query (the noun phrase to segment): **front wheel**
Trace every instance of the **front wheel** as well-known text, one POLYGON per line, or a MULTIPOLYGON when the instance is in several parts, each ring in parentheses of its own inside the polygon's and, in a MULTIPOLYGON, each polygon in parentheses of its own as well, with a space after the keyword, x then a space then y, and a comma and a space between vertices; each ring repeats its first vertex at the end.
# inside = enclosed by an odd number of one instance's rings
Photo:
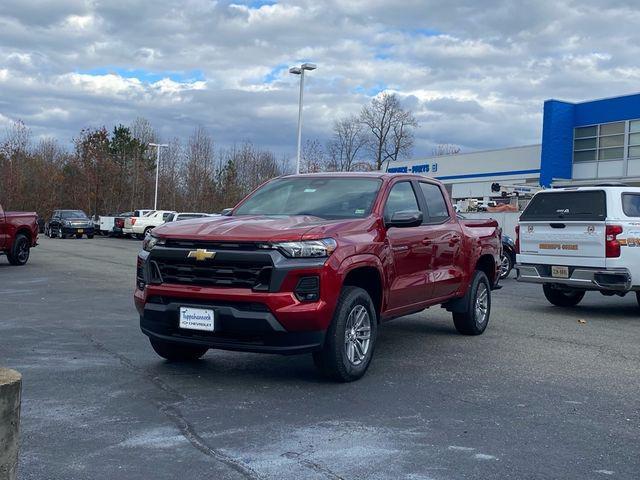
POLYGON ((11 249, 7 254, 8 261, 12 265, 20 266, 26 264, 29 258, 30 252, 30 242, 27 236, 23 234, 18 234, 15 239, 14 243, 11 249))
POLYGON ((484 332, 488 324, 491 308, 491 292, 489 280, 484 272, 476 270, 473 275, 466 300, 466 304, 463 311, 453 312, 453 319, 456 330, 460 333, 466 335, 479 335, 484 332))
POLYGON ((150 339, 151 346, 158 355, 170 361, 182 362, 187 361, 194 361, 202 357, 207 351, 209 347, 187 345, 174 342, 168 342, 154 339, 150 339))
POLYGON ((543 284, 543 292, 548 301, 555 306, 566 307, 572 307, 577 305, 583 298, 585 294, 585 290, 558 289, 548 284, 543 284))
POLYGON ((323 349, 313 354, 314 363, 322 373, 335 380, 342 382, 349 382, 361 378, 365 373, 371 361, 375 344, 377 331, 377 314, 370 296, 363 288, 348 286, 343 288, 338 301, 333 320, 327 332, 323 349))

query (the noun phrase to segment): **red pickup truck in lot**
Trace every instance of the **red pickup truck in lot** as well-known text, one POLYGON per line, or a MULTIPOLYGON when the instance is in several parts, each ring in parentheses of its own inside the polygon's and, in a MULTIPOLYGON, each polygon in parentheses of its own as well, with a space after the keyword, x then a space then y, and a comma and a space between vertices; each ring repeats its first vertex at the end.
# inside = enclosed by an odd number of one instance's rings
POLYGON ((195 360, 210 348, 287 354, 311 352, 318 369, 339 381, 351 381, 363 376, 372 358, 379 323, 439 304, 452 312, 455 328, 464 335, 482 334, 489 320, 492 290, 498 283, 501 244, 499 227, 494 220, 458 220, 442 183, 416 175, 340 173, 285 176, 271 180, 254 191, 225 216, 196 219, 159 226, 145 240, 137 261, 135 300, 142 330, 150 339, 153 349, 168 360, 195 360))
POLYGON ((28 261, 31 247, 36 246, 38 233, 37 216, 36 212, 5 212, 0 204, 0 253, 5 253, 11 265, 24 265, 28 261))

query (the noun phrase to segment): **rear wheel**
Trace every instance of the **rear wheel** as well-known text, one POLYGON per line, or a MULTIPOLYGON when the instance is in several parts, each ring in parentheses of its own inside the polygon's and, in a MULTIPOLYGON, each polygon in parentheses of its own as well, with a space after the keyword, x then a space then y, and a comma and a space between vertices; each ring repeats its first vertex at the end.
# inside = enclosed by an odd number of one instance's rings
POLYGON ((577 305, 583 298, 585 294, 584 290, 561 289, 548 284, 543 284, 543 291, 546 298, 551 304, 562 307, 571 307, 577 305))
POLYGON ((151 346, 158 355, 170 361, 194 361, 202 357, 207 351, 209 347, 199 346, 194 346, 173 342, 168 342, 154 339, 150 339, 151 346))
POLYGON ((14 243, 11 249, 7 254, 8 261, 11 265, 15 265, 17 266, 26 264, 29 258, 30 252, 30 242, 27 236, 23 234, 18 234, 15 239, 14 243))
POLYGON ((348 382, 361 378, 367 370, 373 355, 377 331, 377 315, 372 301, 368 293, 363 288, 348 286, 343 288, 339 298, 333 320, 326 334, 325 343, 322 350, 313 354, 314 363, 322 373, 337 381, 348 382))
POLYGON ((513 267, 513 260, 510 254, 503 251, 501 256, 500 273, 500 279, 504 279, 508 277, 513 267))
POLYGON ((464 311, 453 312, 453 319, 456 330, 460 333, 466 335, 479 335, 483 333, 488 324, 491 308, 491 292, 489 280, 484 272, 477 270, 474 273, 471 281, 464 311))

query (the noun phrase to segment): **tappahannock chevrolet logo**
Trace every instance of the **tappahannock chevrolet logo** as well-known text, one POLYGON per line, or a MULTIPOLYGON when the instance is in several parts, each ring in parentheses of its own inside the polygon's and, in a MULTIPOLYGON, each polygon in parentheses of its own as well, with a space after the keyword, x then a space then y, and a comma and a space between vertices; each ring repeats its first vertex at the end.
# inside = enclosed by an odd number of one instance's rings
POLYGON ((193 258, 197 261, 202 261, 214 258, 216 254, 215 252, 209 251, 205 249, 197 249, 195 250, 189 251, 188 255, 186 256, 189 258, 193 258))

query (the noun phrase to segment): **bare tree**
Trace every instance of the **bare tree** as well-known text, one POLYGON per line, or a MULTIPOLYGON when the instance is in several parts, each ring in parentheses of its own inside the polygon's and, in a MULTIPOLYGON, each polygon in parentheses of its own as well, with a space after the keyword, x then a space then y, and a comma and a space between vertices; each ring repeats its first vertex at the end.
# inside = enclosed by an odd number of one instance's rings
POLYGON ((196 209, 199 204, 203 195, 208 192, 205 190, 212 184, 213 176, 214 148, 213 141, 207 132, 204 127, 200 126, 195 129, 189 140, 186 151, 185 174, 185 187, 189 193, 187 206, 192 210, 196 209))
POLYGON ((360 116, 360 121, 369 129, 369 140, 368 145, 374 157, 376 169, 380 170, 382 165, 385 161, 394 161, 401 157, 408 156, 413 146, 413 129, 418 126, 417 122, 410 111, 403 109, 397 96, 386 92, 381 95, 372 99, 370 104, 363 107, 360 116))
POLYGON ((364 134, 364 127, 359 118, 353 115, 335 121, 333 127, 333 134, 332 138, 327 145, 327 152, 329 157, 328 164, 328 169, 335 171, 352 171, 354 165, 357 161, 363 148, 366 144, 366 137, 364 134))
POLYGON ((312 140, 307 140, 302 148, 301 157, 301 173, 316 173, 325 169, 325 158, 324 151, 320 142, 316 139, 312 140))
POLYGON ((432 150, 432 156, 438 156, 451 155, 460 153, 461 149, 459 146, 452 144, 437 144, 432 150))

